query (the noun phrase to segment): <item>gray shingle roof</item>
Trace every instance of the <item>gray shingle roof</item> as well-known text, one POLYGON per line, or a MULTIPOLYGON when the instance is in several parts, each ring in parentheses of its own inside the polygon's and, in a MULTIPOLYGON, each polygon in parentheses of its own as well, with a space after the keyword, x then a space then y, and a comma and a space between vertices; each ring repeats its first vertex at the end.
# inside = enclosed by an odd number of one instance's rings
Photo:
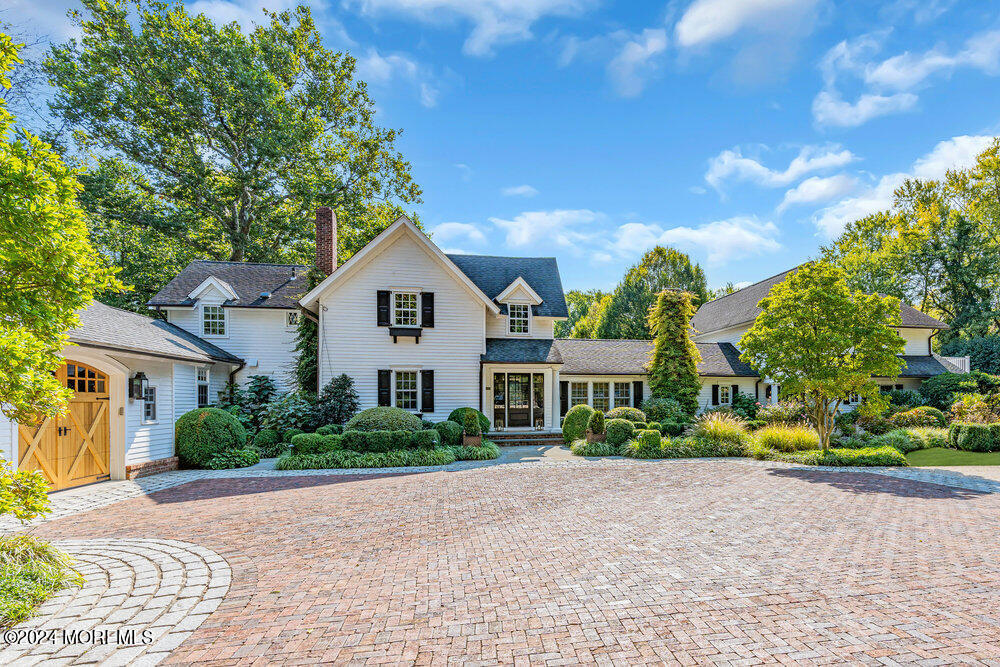
POLYGON ((232 363, 240 363, 241 359, 210 343, 172 324, 127 311, 121 310, 96 301, 77 313, 81 323, 68 334, 71 341, 84 346, 88 345, 200 362, 222 361, 232 363))
POLYGON ((535 363, 562 364, 562 359, 554 341, 550 339, 525 339, 487 338, 486 343, 486 353, 482 355, 482 361, 489 363, 535 363))
POLYGON ((964 371, 951 362, 937 355, 905 355, 901 357, 904 361, 906 366, 899 376, 917 378, 929 377, 942 374, 947 372, 960 373, 964 371))
MULTIPOLYGON (((697 332, 704 333, 720 330, 751 322, 760 314, 761 310, 757 305, 760 300, 767 296, 773 286, 781 282, 798 267, 786 271, 746 287, 730 294, 707 302, 700 307, 690 322, 697 332)), ((948 325, 902 302, 900 306, 901 323, 903 327, 914 327, 940 329, 947 329, 948 325)))
MULTIPOLYGON (((510 257, 456 254, 448 254, 448 258, 458 266, 489 298, 494 299, 516 279, 521 276, 541 298, 543 303, 533 308, 533 315, 548 317, 569 317, 556 259, 549 257, 510 257)), ((501 304, 501 312, 505 312, 506 307, 501 304)))
POLYGON ((188 306, 194 304, 187 296, 211 275, 228 283, 237 293, 239 300, 226 303, 242 307, 283 308, 298 308, 298 300, 308 291, 305 278, 308 267, 301 265, 196 260, 192 262, 164 287, 147 304, 151 306, 188 306), (267 299, 260 298, 261 292, 271 292, 271 297, 267 299))

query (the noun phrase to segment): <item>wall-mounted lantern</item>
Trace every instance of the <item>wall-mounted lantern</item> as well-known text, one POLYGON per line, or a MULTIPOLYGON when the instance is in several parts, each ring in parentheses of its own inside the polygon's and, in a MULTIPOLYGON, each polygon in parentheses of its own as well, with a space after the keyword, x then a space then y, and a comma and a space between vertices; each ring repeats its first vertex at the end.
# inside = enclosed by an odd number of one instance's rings
POLYGON ((147 376, 141 371, 135 374, 129 381, 129 399, 144 399, 146 395, 149 384, 147 376))

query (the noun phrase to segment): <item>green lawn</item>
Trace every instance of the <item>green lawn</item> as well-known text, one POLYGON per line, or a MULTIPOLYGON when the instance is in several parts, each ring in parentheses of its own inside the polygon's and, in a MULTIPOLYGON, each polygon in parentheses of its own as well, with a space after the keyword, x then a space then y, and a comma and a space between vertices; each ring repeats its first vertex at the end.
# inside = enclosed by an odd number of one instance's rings
POLYGON ((1000 452, 971 452, 942 448, 932 448, 923 450, 918 450, 905 455, 909 466, 949 466, 982 465, 1000 465, 1000 452))

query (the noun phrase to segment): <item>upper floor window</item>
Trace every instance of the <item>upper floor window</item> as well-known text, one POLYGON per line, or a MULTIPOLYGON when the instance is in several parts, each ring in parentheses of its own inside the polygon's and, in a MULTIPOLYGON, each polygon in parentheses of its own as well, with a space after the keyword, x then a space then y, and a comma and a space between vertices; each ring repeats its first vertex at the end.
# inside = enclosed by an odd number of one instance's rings
POLYGON ((299 322, 300 315, 299 311, 290 311, 286 313, 286 326, 290 328, 298 326, 299 322))
POLYGON ((514 334, 525 334, 529 333, 529 326, 530 306, 523 304, 508 304, 509 333, 514 334))
POLYGON ((394 297, 393 320, 394 326, 403 327, 414 327, 418 325, 418 294, 410 292, 395 292, 394 297))
POLYGON ((222 336, 226 336, 226 317, 225 310, 220 306, 211 306, 205 305, 202 310, 203 324, 203 335, 222 336))

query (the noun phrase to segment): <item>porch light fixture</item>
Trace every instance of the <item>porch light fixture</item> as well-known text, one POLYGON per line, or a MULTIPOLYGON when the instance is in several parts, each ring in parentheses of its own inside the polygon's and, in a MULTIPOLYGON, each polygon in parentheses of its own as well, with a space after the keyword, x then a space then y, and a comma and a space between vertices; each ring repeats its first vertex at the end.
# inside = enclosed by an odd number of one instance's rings
POLYGON ((146 391, 149 385, 148 378, 144 373, 140 371, 135 374, 129 381, 129 399, 143 399, 146 395, 146 391))

